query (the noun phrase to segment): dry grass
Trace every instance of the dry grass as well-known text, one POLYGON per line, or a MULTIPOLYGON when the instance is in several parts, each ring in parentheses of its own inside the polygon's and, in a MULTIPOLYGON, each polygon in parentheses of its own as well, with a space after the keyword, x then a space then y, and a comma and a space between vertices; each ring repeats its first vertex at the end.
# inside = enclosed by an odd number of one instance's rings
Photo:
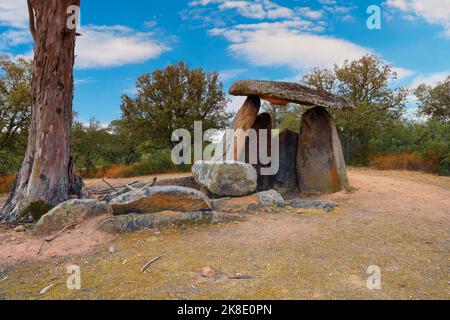
POLYGON ((10 191, 13 184, 14 183, 15 175, 10 175, 6 176, 0 177, 0 194, 9 192, 10 191))
POLYGON ((430 164, 425 160, 416 154, 414 153, 399 153, 401 154, 380 155, 373 158, 370 162, 370 166, 376 169, 381 170, 403 170, 418 171, 422 171, 426 172, 430 170, 430 164))
MULTIPOLYGON (((332 195, 326 197, 338 203, 337 209, 331 214, 292 209, 274 209, 269 213, 263 210, 248 215, 246 221, 224 225, 206 226, 190 226, 140 232, 116 237, 109 243, 99 243, 92 252, 77 255, 49 258, 44 261, 25 261, 6 267, 4 272, 0 266, 0 299, 232 299, 448 299, 448 225, 449 191, 426 180, 450 181, 449 177, 436 177, 416 172, 350 169, 350 180, 358 192, 332 195), (68 264, 81 266, 82 290, 68 290, 66 286, 68 264), (366 268, 371 265, 378 265, 382 271, 382 290, 368 290, 366 268), (207 265, 217 273, 213 280, 201 277, 201 269, 207 265), (141 272, 143 265, 158 256, 163 257, 148 268, 146 272, 141 272), (46 295, 40 295, 38 291, 51 284, 55 285, 46 295), (245 280, 231 279, 237 273, 253 277, 245 280), (111 254, 108 247, 116 244, 117 250, 111 254)), ((50 251, 60 241, 67 241, 60 238, 45 248, 50 251)), ((74 233, 65 235, 72 238, 74 233)))

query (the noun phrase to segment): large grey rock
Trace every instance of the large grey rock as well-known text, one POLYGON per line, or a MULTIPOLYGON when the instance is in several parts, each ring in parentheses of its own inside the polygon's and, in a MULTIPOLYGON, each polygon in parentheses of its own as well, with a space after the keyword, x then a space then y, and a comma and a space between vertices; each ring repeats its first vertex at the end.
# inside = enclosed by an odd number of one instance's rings
POLYGON ((91 218, 106 214, 112 214, 112 208, 107 203, 89 199, 87 200, 69 200, 57 206, 42 217, 36 225, 33 231, 34 235, 47 235, 62 230, 62 229, 71 225, 80 223, 91 218))
POLYGON ((113 234, 134 232, 154 228, 161 228, 168 227, 173 225, 208 224, 227 223, 244 219, 243 217, 238 215, 226 214, 212 211, 206 212, 171 212, 168 211, 164 212, 149 214, 134 214, 115 216, 107 218, 99 222, 96 226, 97 229, 104 232, 113 234))
POLYGON ((295 199, 288 202, 288 205, 293 208, 314 209, 324 210, 325 212, 329 212, 333 211, 335 207, 334 203, 330 202, 331 201, 317 200, 309 200, 299 199, 295 199))
POLYGON ((273 188, 283 194, 294 194, 298 193, 298 182, 296 166, 297 149, 299 142, 299 134, 288 129, 284 129, 279 136, 279 171, 273 178, 273 188))
POLYGON ((252 165, 247 164, 235 161, 216 162, 212 161, 199 161, 193 165, 192 170, 193 175, 197 183, 213 194, 218 196, 229 197, 234 197, 245 196, 254 193, 257 189, 257 174, 252 165))
POLYGON ((323 107, 316 107, 307 111, 303 116, 300 128, 300 136, 297 157, 297 172, 300 192, 308 194, 325 194, 339 192, 349 185, 344 157, 341 144, 334 121, 330 114, 323 107))
POLYGON ((295 83, 269 81, 249 80, 241 80, 233 84, 229 91, 230 94, 236 96, 256 96, 262 99, 278 105, 284 105, 288 103, 295 103, 310 106, 320 106, 328 108, 349 109, 354 109, 354 104, 346 98, 333 95, 329 93, 311 88, 295 83))
POLYGON ((111 200, 110 204, 112 207, 115 215, 134 213, 153 213, 168 210, 183 212, 194 211, 206 211, 211 210, 209 198, 204 194, 197 190, 185 187, 171 186, 161 186, 157 187, 151 187, 135 190, 121 195, 111 200))

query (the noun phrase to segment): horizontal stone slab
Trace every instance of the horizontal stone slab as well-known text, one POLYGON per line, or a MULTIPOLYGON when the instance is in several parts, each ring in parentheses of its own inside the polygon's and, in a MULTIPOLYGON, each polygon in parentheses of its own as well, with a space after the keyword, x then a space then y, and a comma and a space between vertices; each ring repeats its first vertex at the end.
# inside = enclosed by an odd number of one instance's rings
POLYGON ((354 109, 355 106, 349 99, 331 94, 320 90, 314 89, 295 83, 270 81, 252 80, 241 80, 233 84, 229 91, 230 94, 236 96, 256 96, 273 104, 280 105, 285 105, 289 103, 295 103, 308 106, 319 106, 327 108, 346 109, 354 109))
POLYGON ((179 212, 198 211, 210 211, 211 207, 209 199, 206 195, 197 190, 189 188, 174 186, 158 186, 139 189, 120 195, 112 200, 110 204, 112 207, 114 215, 134 213, 152 213, 170 210, 179 212))

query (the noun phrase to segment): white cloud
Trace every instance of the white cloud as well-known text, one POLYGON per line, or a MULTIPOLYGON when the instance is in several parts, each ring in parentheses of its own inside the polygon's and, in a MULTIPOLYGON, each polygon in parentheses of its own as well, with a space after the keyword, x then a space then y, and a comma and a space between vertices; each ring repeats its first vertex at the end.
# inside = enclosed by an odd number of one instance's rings
POLYGON ((26 0, 0 0, 0 26, 4 26, 23 29, 27 28, 28 24, 28 12, 27 7, 26 0))
POLYGON ((322 18, 323 14, 323 11, 321 10, 314 10, 309 7, 300 7, 302 8, 297 8, 298 13, 301 15, 311 19, 318 19, 322 18))
POLYGON ((227 82, 231 80, 235 79, 247 71, 247 69, 231 69, 227 70, 224 70, 219 72, 221 81, 223 82, 227 82))
POLYGON ((240 96, 229 96, 229 101, 227 106, 227 110, 231 112, 236 112, 241 108, 244 103, 246 99, 246 97, 240 96))
POLYGON ((26 2, 25 0, 0 0, 0 26, 8 28, 4 32, 0 33, 0 50, 7 50, 11 47, 28 43, 32 40, 28 30, 28 12, 26 2))
POLYGON ((0 49, 3 50, 7 50, 11 47, 17 46, 30 43, 32 39, 30 34, 28 30, 26 29, 9 29, 0 34, 0 49))
POLYGON ((243 17, 262 20, 263 19, 270 19, 274 20, 277 19, 290 18, 294 17, 294 11, 287 7, 281 6, 274 2, 269 0, 198 0, 196 1, 192 1, 188 4, 190 7, 205 6, 212 4, 218 5, 218 9, 222 11, 233 10, 243 17))
POLYGON ((408 78, 412 77, 415 73, 415 71, 408 69, 400 67, 393 67, 393 71, 397 73, 397 80, 399 81, 408 78))
POLYGON ((91 26, 82 27, 82 36, 77 38, 76 52, 77 56, 76 67, 82 69, 112 67, 135 63, 143 62, 159 56, 164 52, 170 50, 168 46, 155 40, 152 33, 138 32, 132 29, 122 26, 91 26))
POLYGON ((281 22, 240 25, 228 28, 216 29, 211 30, 209 34, 224 37, 230 42, 229 50, 234 56, 245 59, 249 63, 260 66, 287 66, 295 70, 299 70, 308 69, 314 67, 327 67, 336 63, 340 63, 347 59, 356 59, 372 51, 349 41, 332 37, 312 34, 308 31, 317 30, 318 27, 306 21, 297 19, 281 22))
POLYGON ((404 13, 407 20, 411 20, 413 18, 412 14, 422 18, 426 21, 431 24, 435 24, 440 25, 444 28, 444 34, 450 38, 450 1, 446 0, 387 0, 386 4, 388 7, 393 8, 399 10, 404 13))
POLYGON ((424 84, 431 86, 433 86, 440 82, 444 81, 449 75, 450 77, 450 70, 447 71, 430 74, 424 74, 420 75, 414 78, 411 83, 410 88, 417 88, 419 85, 424 84))
MULTIPOLYGON (((147 32, 141 32, 122 26, 102 26, 88 25, 81 28, 82 37, 77 37, 76 53, 77 57, 76 62, 76 67, 82 69, 120 66, 122 65, 142 62, 157 57, 166 51, 170 50, 168 45, 156 40, 153 33, 147 32)), ((0 50, 5 51, 9 51, 14 47, 21 45, 32 45, 32 40, 28 28, 28 10, 25 0, 0 0, 0 25, 8 28, 0 34, 0 50)), ((156 26, 156 21, 151 24, 145 23, 146 26, 156 26)))

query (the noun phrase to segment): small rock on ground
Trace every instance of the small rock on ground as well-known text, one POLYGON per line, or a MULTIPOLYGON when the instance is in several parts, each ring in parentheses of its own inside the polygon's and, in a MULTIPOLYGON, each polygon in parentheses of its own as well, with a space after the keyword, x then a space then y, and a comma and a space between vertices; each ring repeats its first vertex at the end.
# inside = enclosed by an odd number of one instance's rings
POLYGON ((214 210, 225 212, 241 212, 255 210, 264 207, 277 207, 281 208, 285 207, 285 201, 282 196, 278 192, 273 190, 268 190, 270 191, 265 191, 248 196, 244 197, 230 198, 219 199, 215 200, 211 200, 212 204, 214 210))
POLYGON ((299 199, 296 199, 289 201, 288 205, 293 208, 314 209, 324 210, 324 211, 328 213, 334 210, 335 206, 333 202, 321 200, 309 200, 299 199))

